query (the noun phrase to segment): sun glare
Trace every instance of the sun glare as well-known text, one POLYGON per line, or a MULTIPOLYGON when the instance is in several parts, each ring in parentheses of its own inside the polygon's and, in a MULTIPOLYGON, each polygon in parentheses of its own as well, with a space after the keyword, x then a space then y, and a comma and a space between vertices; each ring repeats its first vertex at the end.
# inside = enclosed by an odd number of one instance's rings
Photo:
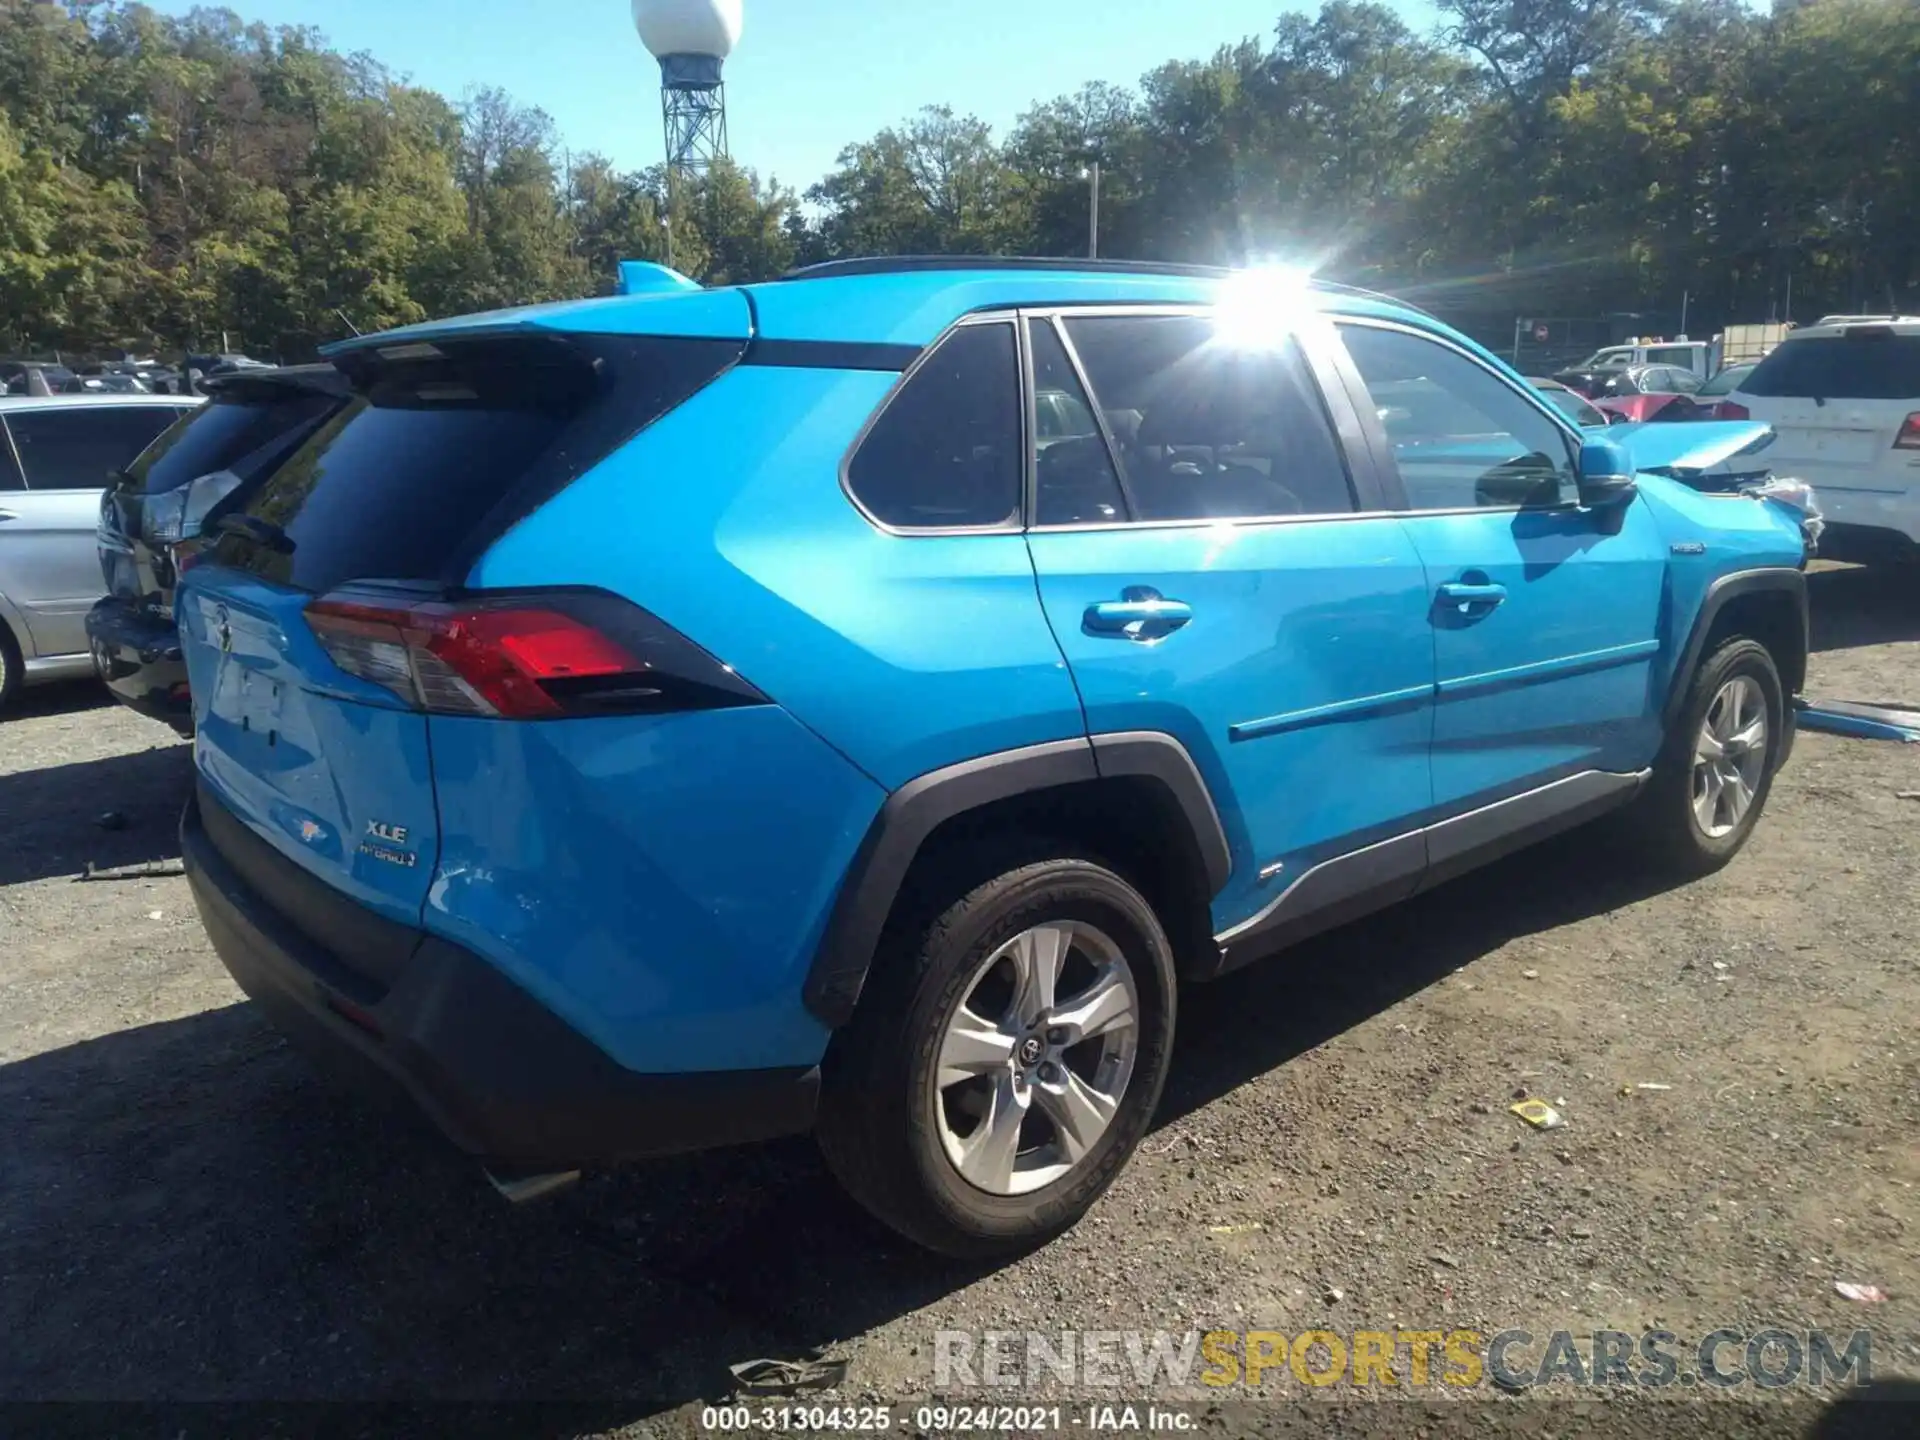
POLYGON ((1236 272, 1223 282, 1216 304, 1215 325, 1218 342, 1244 349, 1270 348, 1283 344, 1296 328, 1303 314, 1310 308, 1310 272, 1295 266, 1265 265, 1236 272))

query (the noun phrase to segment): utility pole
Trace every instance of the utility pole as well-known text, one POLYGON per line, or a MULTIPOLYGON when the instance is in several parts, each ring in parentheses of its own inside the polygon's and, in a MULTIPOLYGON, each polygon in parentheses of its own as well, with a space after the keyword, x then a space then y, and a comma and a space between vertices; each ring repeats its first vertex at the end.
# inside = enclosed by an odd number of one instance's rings
POLYGON ((1101 168, 1098 161, 1094 161, 1091 165, 1089 174, 1091 183, 1089 245, 1089 259, 1098 259, 1100 185, 1101 181, 1101 168))

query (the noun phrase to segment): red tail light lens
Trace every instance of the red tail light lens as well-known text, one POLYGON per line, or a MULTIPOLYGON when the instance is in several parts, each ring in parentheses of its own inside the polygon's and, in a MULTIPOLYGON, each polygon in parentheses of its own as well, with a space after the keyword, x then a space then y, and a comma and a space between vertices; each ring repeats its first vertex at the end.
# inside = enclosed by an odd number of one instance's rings
POLYGON ((548 720, 579 714, 670 711, 765 703, 765 697, 725 666, 650 614, 602 591, 560 591, 481 595, 462 600, 408 603, 352 589, 324 597, 306 607, 307 623, 333 662, 346 673, 381 686, 416 708, 433 713, 548 720))
POLYGON ((1894 441, 1894 448, 1920 450, 1920 412, 1913 412, 1906 417, 1894 441))
POLYGON ((1720 401, 1717 407, 1717 418, 1724 420, 1751 420, 1751 414, 1747 407, 1732 401, 1720 401))

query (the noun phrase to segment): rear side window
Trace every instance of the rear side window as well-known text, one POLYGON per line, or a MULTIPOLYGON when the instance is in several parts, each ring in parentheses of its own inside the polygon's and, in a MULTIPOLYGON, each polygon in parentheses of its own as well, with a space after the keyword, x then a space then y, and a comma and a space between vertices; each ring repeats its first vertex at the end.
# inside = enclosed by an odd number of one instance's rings
POLYGON ((1350 513, 1355 506, 1340 449, 1303 356, 1291 339, 1274 348, 1244 349, 1219 342, 1214 323, 1204 315, 1075 317, 1064 323, 1116 443, 1137 521, 1224 519, 1350 513))
POLYGON ((156 494, 176 490, 197 478, 220 470, 233 470, 246 480, 270 467, 275 458, 281 458, 325 416, 345 402, 342 398, 318 392, 281 387, 262 389, 246 395, 221 395, 196 410, 188 411, 127 468, 129 487, 135 493, 156 494))
POLYGON ((350 370, 355 394, 323 422, 243 507, 276 543, 230 532, 219 540, 214 558, 281 584, 322 593, 350 580, 404 580, 458 583, 482 547, 510 524, 722 372, 741 352, 736 342, 620 337, 601 340, 521 339, 393 346, 382 352, 353 352, 338 363, 350 370))
POLYGON ((1035 391, 1036 525, 1053 525, 1113 523, 1128 517, 1113 459, 1095 421, 1086 393, 1051 322, 1037 321, 1029 327, 1035 391))
POLYGON ((899 529, 999 528, 1017 520, 1023 472, 1019 407, 1020 389, 1014 327, 1010 322, 962 326, 941 343, 894 393, 853 456, 847 471, 848 490, 875 521, 899 529))
POLYGON ((101 489, 110 484, 114 472, 124 469, 175 419, 177 412, 168 406, 110 406, 78 405, 67 409, 35 410, 8 414, 6 421, 17 448, 29 490, 101 489))
POLYGON ((1827 399, 1920 400, 1920 334, 1896 334, 1888 327, 1861 327, 1843 336, 1790 338, 1777 347, 1738 386, 1746 394, 1765 397, 1827 399))

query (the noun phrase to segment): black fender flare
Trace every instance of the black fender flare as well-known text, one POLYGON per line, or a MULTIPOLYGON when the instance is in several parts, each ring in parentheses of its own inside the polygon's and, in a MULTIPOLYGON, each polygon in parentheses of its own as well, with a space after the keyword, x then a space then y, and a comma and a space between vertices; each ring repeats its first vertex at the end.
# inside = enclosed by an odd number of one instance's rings
POLYGON ((851 1019, 884 927, 909 869, 933 830, 957 816, 1015 796, 1106 779, 1142 777, 1166 786, 1191 830, 1212 895, 1224 887, 1232 867, 1229 846, 1210 792, 1186 748, 1171 736, 1156 732, 1132 732, 1049 742, 978 757, 919 776, 892 792, 873 820, 846 874, 805 981, 801 998, 810 1013, 834 1028, 851 1019))
POLYGON ((1789 594, 1799 615, 1802 675, 1783 675, 1791 696, 1804 681, 1804 662, 1810 650, 1810 610, 1805 572, 1790 566, 1773 566, 1733 572, 1721 577, 1710 584, 1695 616, 1688 637, 1672 671, 1662 714, 1663 729, 1671 731, 1685 702, 1688 687, 1701 662, 1705 643, 1719 615, 1731 601, 1749 594, 1777 591, 1789 594))

